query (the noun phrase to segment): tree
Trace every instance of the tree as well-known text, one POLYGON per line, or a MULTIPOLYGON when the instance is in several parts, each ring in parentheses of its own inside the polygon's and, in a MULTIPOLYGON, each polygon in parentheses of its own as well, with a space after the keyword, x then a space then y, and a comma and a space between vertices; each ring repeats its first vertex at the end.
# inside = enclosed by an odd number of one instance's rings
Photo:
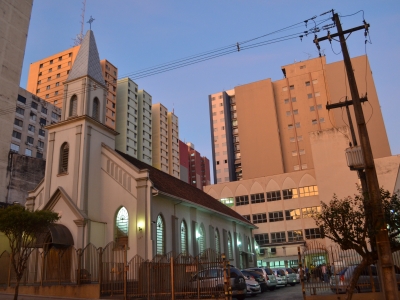
MULTIPOLYGON (((363 270, 368 266, 377 262, 378 258, 376 247, 376 231, 373 226, 372 218, 373 212, 372 205, 367 195, 363 195, 359 188, 359 194, 339 200, 335 194, 333 198, 328 204, 321 202, 321 212, 317 214, 313 217, 317 225, 323 230, 325 237, 329 238, 339 245, 343 251, 353 249, 362 257, 361 262, 355 270, 349 286, 347 289, 347 299, 351 299, 355 287, 359 277, 363 270)), ((400 230, 400 199, 397 194, 390 195, 390 192, 381 189, 381 199, 383 204, 385 220, 387 225, 389 238, 392 252, 400 250, 400 244, 399 240, 400 230)))
POLYGON ((18 300, 18 293, 20 281, 26 268, 27 261, 35 246, 37 237, 46 233, 48 226, 59 219, 58 213, 42 210, 32 212, 19 205, 11 205, 6 208, 0 209, 0 231, 4 233, 8 239, 11 251, 11 264, 15 272, 17 282, 15 287, 14 300, 18 300))

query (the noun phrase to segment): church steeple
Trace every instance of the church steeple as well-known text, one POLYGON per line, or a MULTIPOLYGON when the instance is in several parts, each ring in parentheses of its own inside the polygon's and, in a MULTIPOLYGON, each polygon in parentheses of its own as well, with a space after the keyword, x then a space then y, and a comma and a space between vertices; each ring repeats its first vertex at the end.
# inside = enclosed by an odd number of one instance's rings
POLYGON ((103 75, 96 43, 93 32, 94 31, 88 30, 83 40, 71 70, 64 85, 64 96, 62 116, 62 120, 66 120, 70 118, 85 115, 91 117, 104 124, 105 122, 105 110, 107 89, 103 75))
POLYGON ((68 76, 66 83, 82 77, 87 76, 101 84, 105 87, 105 81, 103 76, 98 52, 96 43, 93 32, 94 31, 88 30, 83 40, 76 58, 72 68, 68 76))

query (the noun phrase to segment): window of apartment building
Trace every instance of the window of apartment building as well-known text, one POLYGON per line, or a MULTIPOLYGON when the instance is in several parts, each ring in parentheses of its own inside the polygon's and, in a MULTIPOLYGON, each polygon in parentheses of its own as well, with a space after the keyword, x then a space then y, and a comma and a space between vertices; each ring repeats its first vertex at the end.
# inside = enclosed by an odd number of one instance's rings
POLYGON ((310 81, 306 81, 305 84, 306 86, 310 86, 310 81))
POLYGON ((315 97, 319 97, 320 96, 320 92, 315 92, 315 97))
POLYGON ((49 98, 49 94, 46 94, 45 97, 47 100, 49 98))
POLYGON ((38 147, 43 148, 44 148, 44 142, 42 141, 38 141, 38 147))
POLYGON ((52 72, 52 68, 49 68, 48 72, 50 72, 48 73, 52 72))
POLYGON ((60 78, 60 74, 59 72, 56 76, 56 78, 60 78))
POLYGON ((35 131, 35 126, 30 124, 28 126, 28 131, 32 132, 33 134, 35 131))
POLYGON ((47 114, 47 108, 43 107, 42 106, 41 111, 42 113, 47 114))
POLYGON ((295 137, 290 137, 289 141, 290 139, 290 142, 295 142, 296 138, 295 140, 295 137))
POLYGON ((39 93, 40 91, 40 89, 38 89, 37 88, 36 93, 39 93))
POLYGON ((42 72, 39 72, 38 76, 42 76, 42 72))
POLYGON ((227 163, 227 160, 224 160, 224 163, 227 163))
POLYGON ((66 74, 67 72, 67 76, 70 72, 70 70, 67 70, 66 74))
POLYGON ((320 118, 319 121, 320 123, 324 123, 325 121, 325 119, 324 118, 320 118))
POLYGON ((14 125, 21 127, 23 126, 23 121, 15 118, 14 123, 14 125))
POLYGON ((60 62, 62 59, 61 55, 58 59, 60 62))
POLYGON ((27 138, 26 142, 31 145, 33 145, 34 141, 34 138, 30 136, 27 136, 27 138))
POLYGON ((59 86, 59 82, 56 82, 55 85, 57 88, 59 86))
POLYGON ((251 222, 251 220, 250 215, 242 215, 242 217, 251 222))
POLYGON ((320 229, 321 228, 311 228, 309 229, 305 229, 305 238, 308 239, 312 239, 323 238, 323 235, 320 229))
POLYGON ((288 236, 288 242, 303 241, 303 234, 302 230, 292 230, 294 231, 289 231, 287 232, 288 236))
POLYGON ((61 69, 61 65, 57 65, 59 66, 56 68, 61 69))
POLYGON ((291 116, 291 111, 286 111, 286 116, 291 116))
POLYGON ((288 129, 293 129, 293 124, 288 124, 288 129))
POLYGON ((288 104, 289 103, 289 99, 284 99, 284 104, 288 104))
POLYGON ((49 60, 51 61, 48 63, 53 64, 53 60, 49 60))
POLYGON ((13 131, 12 136, 12 137, 20 140, 21 138, 21 133, 16 131, 13 131))
POLYGON ((298 115, 298 109, 294 109, 296 110, 293 110, 293 115, 298 115))
POLYGON ((296 102, 297 101, 296 97, 292 97, 291 100, 292 102, 296 102))
POLYGON ((46 88, 46 90, 49 90, 50 89, 50 85, 47 85, 46 88))
POLYGON ((314 106, 310 106, 310 111, 315 111, 315 107, 314 106))
POLYGON ((297 138, 298 141, 302 141, 303 139, 302 135, 299 135, 297 138))
POLYGON ((68 64, 69 67, 71 65, 71 61, 69 61, 68 64))
POLYGON ((45 130, 43 129, 39 129, 39 136, 40 136, 44 137, 45 135, 45 130))
POLYGON ((291 152, 292 156, 297 156, 298 155, 297 151, 293 151, 291 152))
POLYGON ((304 155, 305 153, 305 149, 300 149, 299 152, 300 155, 304 155))
POLYGON ((54 95, 57 96, 59 92, 57 90, 56 92, 55 90, 54 95))
POLYGON ((37 83, 38 85, 41 84, 41 80, 40 79, 37 83))
POLYGON ((257 243, 257 244, 261 246, 262 245, 269 244, 269 234, 267 233, 264 233, 260 234, 254 234, 254 238, 257 243))
POLYGON ((272 233, 271 234, 271 243, 279 243, 286 242, 286 236, 285 232, 274 232, 272 233))
POLYGON ((276 190, 278 191, 270 191, 266 193, 267 195, 267 201, 269 202, 274 201, 281 200, 281 195, 280 190, 276 190))
POLYGON ((318 110, 321 110, 322 109, 322 105, 320 104, 318 104, 317 107, 318 110))
POLYGON ((31 103, 31 107, 34 109, 37 109, 38 108, 38 104, 36 102, 32 101, 31 103))
POLYGON ((43 66, 43 64, 40 64, 39 68, 42 68, 43 66))
POLYGON ((317 81, 319 80, 316 79, 312 80, 313 85, 314 84, 317 84, 319 82, 317 81))
POLYGON ((290 85, 290 90, 294 90, 294 85, 290 85))
POLYGON ((275 212, 269 212, 269 222, 273 222, 282 221, 284 220, 283 216, 283 212, 281 211, 277 211, 275 212))
POLYGON ((302 197, 318 195, 318 187, 315 185, 311 186, 309 186, 301 187, 299 189, 299 196, 302 197))
POLYGON ((287 200, 290 199, 298 198, 298 196, 297 189, 295 188, 291 189, 286 189, 282 190, 283 195, 283 199, 287 200))
POLYGON ((235 199, 236 206, 246 205, 250 203, 249 202, 248 195, 244 195, 240 196, 236 196, 235 199))
POLYGON ((315 206, 311 207, 308 207, 302 208, 302 214, 303 218, 310 218, 314 216, 321 211, 321 207, 319 206, 315 206))
POLYGON ((47 120, 44 118, 40 118, 40 121, 39 122, 41 126, 45 126, 47 124, 47 120))
POLYGON ((307 96, 308 99, 311 99, 312 97, 312 93, 308 93, 307 96))
POLYGON ((32 156, 32 150, 28 149, 25 149, 25 155, 28 156, 32 156))
POLYGON ((313 119, 312 122, 313 125, 315 125, 319 122, 315 119, 313 119))
POLYGON ((19 145, 18 145, 11 143, 11 145, 10 149, 13 153, 14 152, 18 153, 19 151, 19 147, 20 149, 19 145))
POLYGON ((301 126, 300 122, 296 122, 295 124, 296 128, 300 128, 301 126))
POLYGON ((261 213, 259 214, 253 214, 252 216, 253 224, 264 223, 268 222, 267 221, 267 218, 266 213, 261 213))
POLYGON ((282 89, 282 91, 287 91, 288 90, 287 86, 284 86, 282 89))
POLYGON ((43 158, 43 153, 39 152, 36 153, 36 158, 43 158))
MULTIPOLYGON (((265 202, 265 198, 264 193, 259 193, 257 194, 251 194, 251 202, 252 204, 259 203, 263 203, 265 202)), ((229 170, 227 169, 226 169, 227 171, 229 170)))
POLYGON ((299 165, 294 165, 294 170, 296 171, 300 169, 299 165))
POLYGON ((291 220, 300 219, 301 217, 300 213, 300 209, 288 209, 290 210, 285 210, 285 219, 287 220, 291 220))

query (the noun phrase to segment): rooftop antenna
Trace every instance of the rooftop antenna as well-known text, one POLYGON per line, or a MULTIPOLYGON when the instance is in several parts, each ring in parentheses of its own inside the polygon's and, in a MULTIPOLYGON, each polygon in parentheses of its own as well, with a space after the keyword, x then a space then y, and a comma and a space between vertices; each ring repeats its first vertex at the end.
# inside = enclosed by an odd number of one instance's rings
POLYGON ((74 40, 74 45, 76 46, 81 44, 83 40, 84 20, 85 10, 86 4, 86 0, 83 0, 82 5, 81 22, 81 30, 79 34, 77 34, 76 38, 74 40))

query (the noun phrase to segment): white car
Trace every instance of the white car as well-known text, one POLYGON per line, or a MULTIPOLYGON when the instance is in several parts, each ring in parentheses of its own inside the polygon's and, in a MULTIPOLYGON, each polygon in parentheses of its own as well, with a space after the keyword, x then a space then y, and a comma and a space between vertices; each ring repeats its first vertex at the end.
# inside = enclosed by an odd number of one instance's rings
POLYGON ((247 290, 246 295, 254 296, 260 293, 261 293, 261 288, 259 284, 254 280, 250 279, 246 279, 247 290))

